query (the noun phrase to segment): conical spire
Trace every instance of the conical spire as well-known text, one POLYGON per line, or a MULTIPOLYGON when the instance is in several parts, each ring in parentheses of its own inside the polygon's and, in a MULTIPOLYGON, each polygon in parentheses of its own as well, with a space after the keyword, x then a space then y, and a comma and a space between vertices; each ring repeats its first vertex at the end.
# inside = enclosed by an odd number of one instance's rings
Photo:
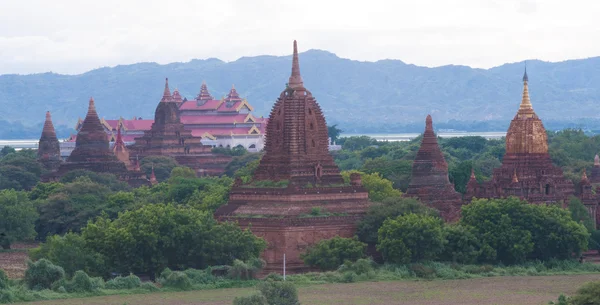
POLYGON ((56 134, 55 129, 52 122, 51 115, 50 111, 47 111, 46 114, 45 121, 42 132, 42 138, 50 138, 52 139, 57 138, 56 134))
POLYGON ((588 179, 586 172, 586 168, 584 168, 583 171, 581 180, 584 181, 584 180, 587 181, 588 179))
POLYGON ((513 172, 512 183, 518 183, 519 181, 517 175, 516 167, 513 172))
POLYGON ((153 185, 157 183, 157 179, 155 175, 154 168, 152 165, 152 170, 151 172, 150 179, 149 179, 151 183, 152 185, 153 183, 153 185))
POLYGON ((200 91, 197 97, 196 96, 196 100, 201 101, 213 100, 213 98, 210 94, 207 88, 206 82, 204 81, 203 80, 200 91))
POLYGON ((295 39, 294 41, 293 58, 292 70, 291 75, 289 79, 288 86, 294 89, 301 88, 303 88, 303 80, 300 73, 299 63, 298 56, 297 43, 295 39))
POLYGON ((522 99, 517 116, 520 118, 530 118, 535 116, 535 113, 532 106, 529 95, 528 86, 528 77, 527 72, 525 67, 525 70, 523 78, 523 90, 522 99))
POLYGON ((476 176, 475 175, 473 167, 471 170, 470 180, 476 180, 476 176))
POLYGON ((168 78, 166 78, 164 91, 163 96, 163 97, 161 100, 161 102, 167 102, 171 101, 172 97, 169 87, 168 80, 168 78))
POLYGON ((426 118, 426 132, 429 131, 433 131, 432 120, 431 114, 430 116, 429 114, 426 118))
POLYGON ((596 154, 594 158, 594 166, 600 166, 600 158, 598 154, 596 154))
POLYGON ((75 148, 67 159, 70 162, 80 162, 93 160, 94 162, 102 160, 114 160, 114 156, 109 147, 108 137, 96 111, 94 99, 90 97, 88 111, 86 116, 77 135, 75 148))

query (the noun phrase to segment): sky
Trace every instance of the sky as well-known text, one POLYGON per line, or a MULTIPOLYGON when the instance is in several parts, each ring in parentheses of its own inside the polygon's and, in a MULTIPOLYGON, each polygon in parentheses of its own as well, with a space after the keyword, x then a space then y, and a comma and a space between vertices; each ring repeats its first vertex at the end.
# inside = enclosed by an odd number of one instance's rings
POLYGON ((292 40, 297 39, 300 52, 310 49, 327 50, 341 57, 364 61, 375 61, 383 59, 397 59, 413 64, 432 67, 451 64, 487 68, 528 59, 559 61, 600 56, 600 0, 397 0, 393 1, 317 0, 288 1, 284 0, 161 0, 99 0, 93 1, 71 0, 0 0, 0 74, 25 74, 47 72, 76 74, 100 67, 141 62, 186 62, 192 59, 218 58, 225 61, 232 61, 245 56, 291 54, 292 40))

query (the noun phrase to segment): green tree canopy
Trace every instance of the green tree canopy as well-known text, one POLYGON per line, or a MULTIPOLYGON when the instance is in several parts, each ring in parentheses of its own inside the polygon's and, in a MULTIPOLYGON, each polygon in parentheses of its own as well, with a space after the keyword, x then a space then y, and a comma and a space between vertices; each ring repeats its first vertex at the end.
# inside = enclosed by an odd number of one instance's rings
POLYGON ((333 238, 319 241, 318 243, 311 247, 304 253, 300 256, 306 265, 313 267, 317 267, 323 270, 332 270, 336 269, 346 261, 354 262, 360 258, 364 257, 367 244, 361 242, 356 238, 344 238, 337 236, 333 238))
POLYGON ((344 171, 341 173, 346 183, 350 183, 350 175, 353 173, 360 173, 362 181, 363 186, 368 190, 369 194, 369 199, 372 201, 379 202, 387 198, 394 197, 398 197, 403 194, 398 190, 393 188, 392 182, 384 178, 378 173, 367 174, 357 171, 344 171))
POLYGON ((32 240, 35 236, 34 223, 38 216, 37 211, 25 192, 10 190, 2 190, 0 193, 0 248, 9 249, 11 244, 15 241, 26 240, 32 240))

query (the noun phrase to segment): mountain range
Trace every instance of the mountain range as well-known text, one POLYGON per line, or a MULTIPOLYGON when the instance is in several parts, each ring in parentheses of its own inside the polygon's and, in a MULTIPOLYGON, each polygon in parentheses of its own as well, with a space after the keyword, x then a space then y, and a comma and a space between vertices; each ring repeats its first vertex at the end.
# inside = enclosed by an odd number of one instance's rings
MULTIPOLYGON (((399 60, 382 60, 374 62, 364 62, 341 58, 327 51, 310 50, 300 54, 301 71, 305 85, 318 100, 330 125, 335 123, 346 132, 413 132, 423 130, 425 115, 432 114, 436 128, 450 128, 475 131, 505 130, 517 110, 521 99, 524 62, 511 63, 488 69, 481 69, 452 65, 430 68, 407 64, 399 60)), ((94 97, 99 115, 107 119, 136 117, 151 118, 163 92, 165 76, 169 78, 172 91, 176 86, 184 97, 192 99, 198 94, 201 84, 204 80, 215 99, 226 95, 233 83, 242 97, 247 98, 257 116, 268 116, 273 103, 285 87, 291 68, 291 56, 244 57, 232 62, 225 62, 215 58, 162 65, 155 63, 141 63, 100 68, 78 75, 64 75, 53 73, 45 73, 26 75, 0 74, 0 126, 22 126, 13 128, 13 133, 19 133, 18 129, 41 131, 45 111, 51 110, 55 124, 62 133, 68 133, 80 117, 85 117, 90 96, 94 97)), ((535 110, 546 124, 557 128, 578 127, 589 129, 600 129, 600 113, 596 111, 600 96, 600 57, 551 63, 535 60, 527 61, 530 95, 535 110)), ((0 137, 11 137, 4 132, 0 137)))

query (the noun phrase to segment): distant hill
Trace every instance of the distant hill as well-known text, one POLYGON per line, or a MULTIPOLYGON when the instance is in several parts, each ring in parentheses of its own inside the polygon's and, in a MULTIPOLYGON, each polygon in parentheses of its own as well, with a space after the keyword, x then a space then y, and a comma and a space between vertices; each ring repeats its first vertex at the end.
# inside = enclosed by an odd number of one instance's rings
MULTIPOLYGON (((425 114, 432 114, 436 127, 469 130, 504 130, 517 110, 521 97, 524 62, 508 64, 486 70, 452 65, 433 68, 415 66, 398 60, 382 60, 375 62, 363 62, 340 58, 326 51, 310 50, 300 54, 301 71, 306 86, 318 100, 330 125, 336 123, 347 132, 393 132, 422 131, 425 114)), ((291 56, 258 56, 243 58, 227 63, 217 59, 211 59, 161 65, 154 63, 143 63, 96 69, 80 75, 62 75, 51 73, 0 76, 0 121, 19 122, 26 126, 42 126, 45 110, 51 110, 55 124, 73 127, 79 117, 85 117, 89 96, 93 96, 100 116, 107 118, 152 117, 163 90, 164 78, 169 77, 171 89, 178 87, 182 95, 190 99, 195 97, 203 80, 207 82, 210 91, 215 98, 225 95, 233 83, 241 95, 255 107, 256 114, 267 116, 274 102, 284 88, 291 69, 291 56)), ((576 126, 600 130, 600 114, 596 109, 600 103, 600 57, 586 59, 552 63, 533 60, 527 62, 532 102, 537 113, 547 125, 559 127, 576 126)))

